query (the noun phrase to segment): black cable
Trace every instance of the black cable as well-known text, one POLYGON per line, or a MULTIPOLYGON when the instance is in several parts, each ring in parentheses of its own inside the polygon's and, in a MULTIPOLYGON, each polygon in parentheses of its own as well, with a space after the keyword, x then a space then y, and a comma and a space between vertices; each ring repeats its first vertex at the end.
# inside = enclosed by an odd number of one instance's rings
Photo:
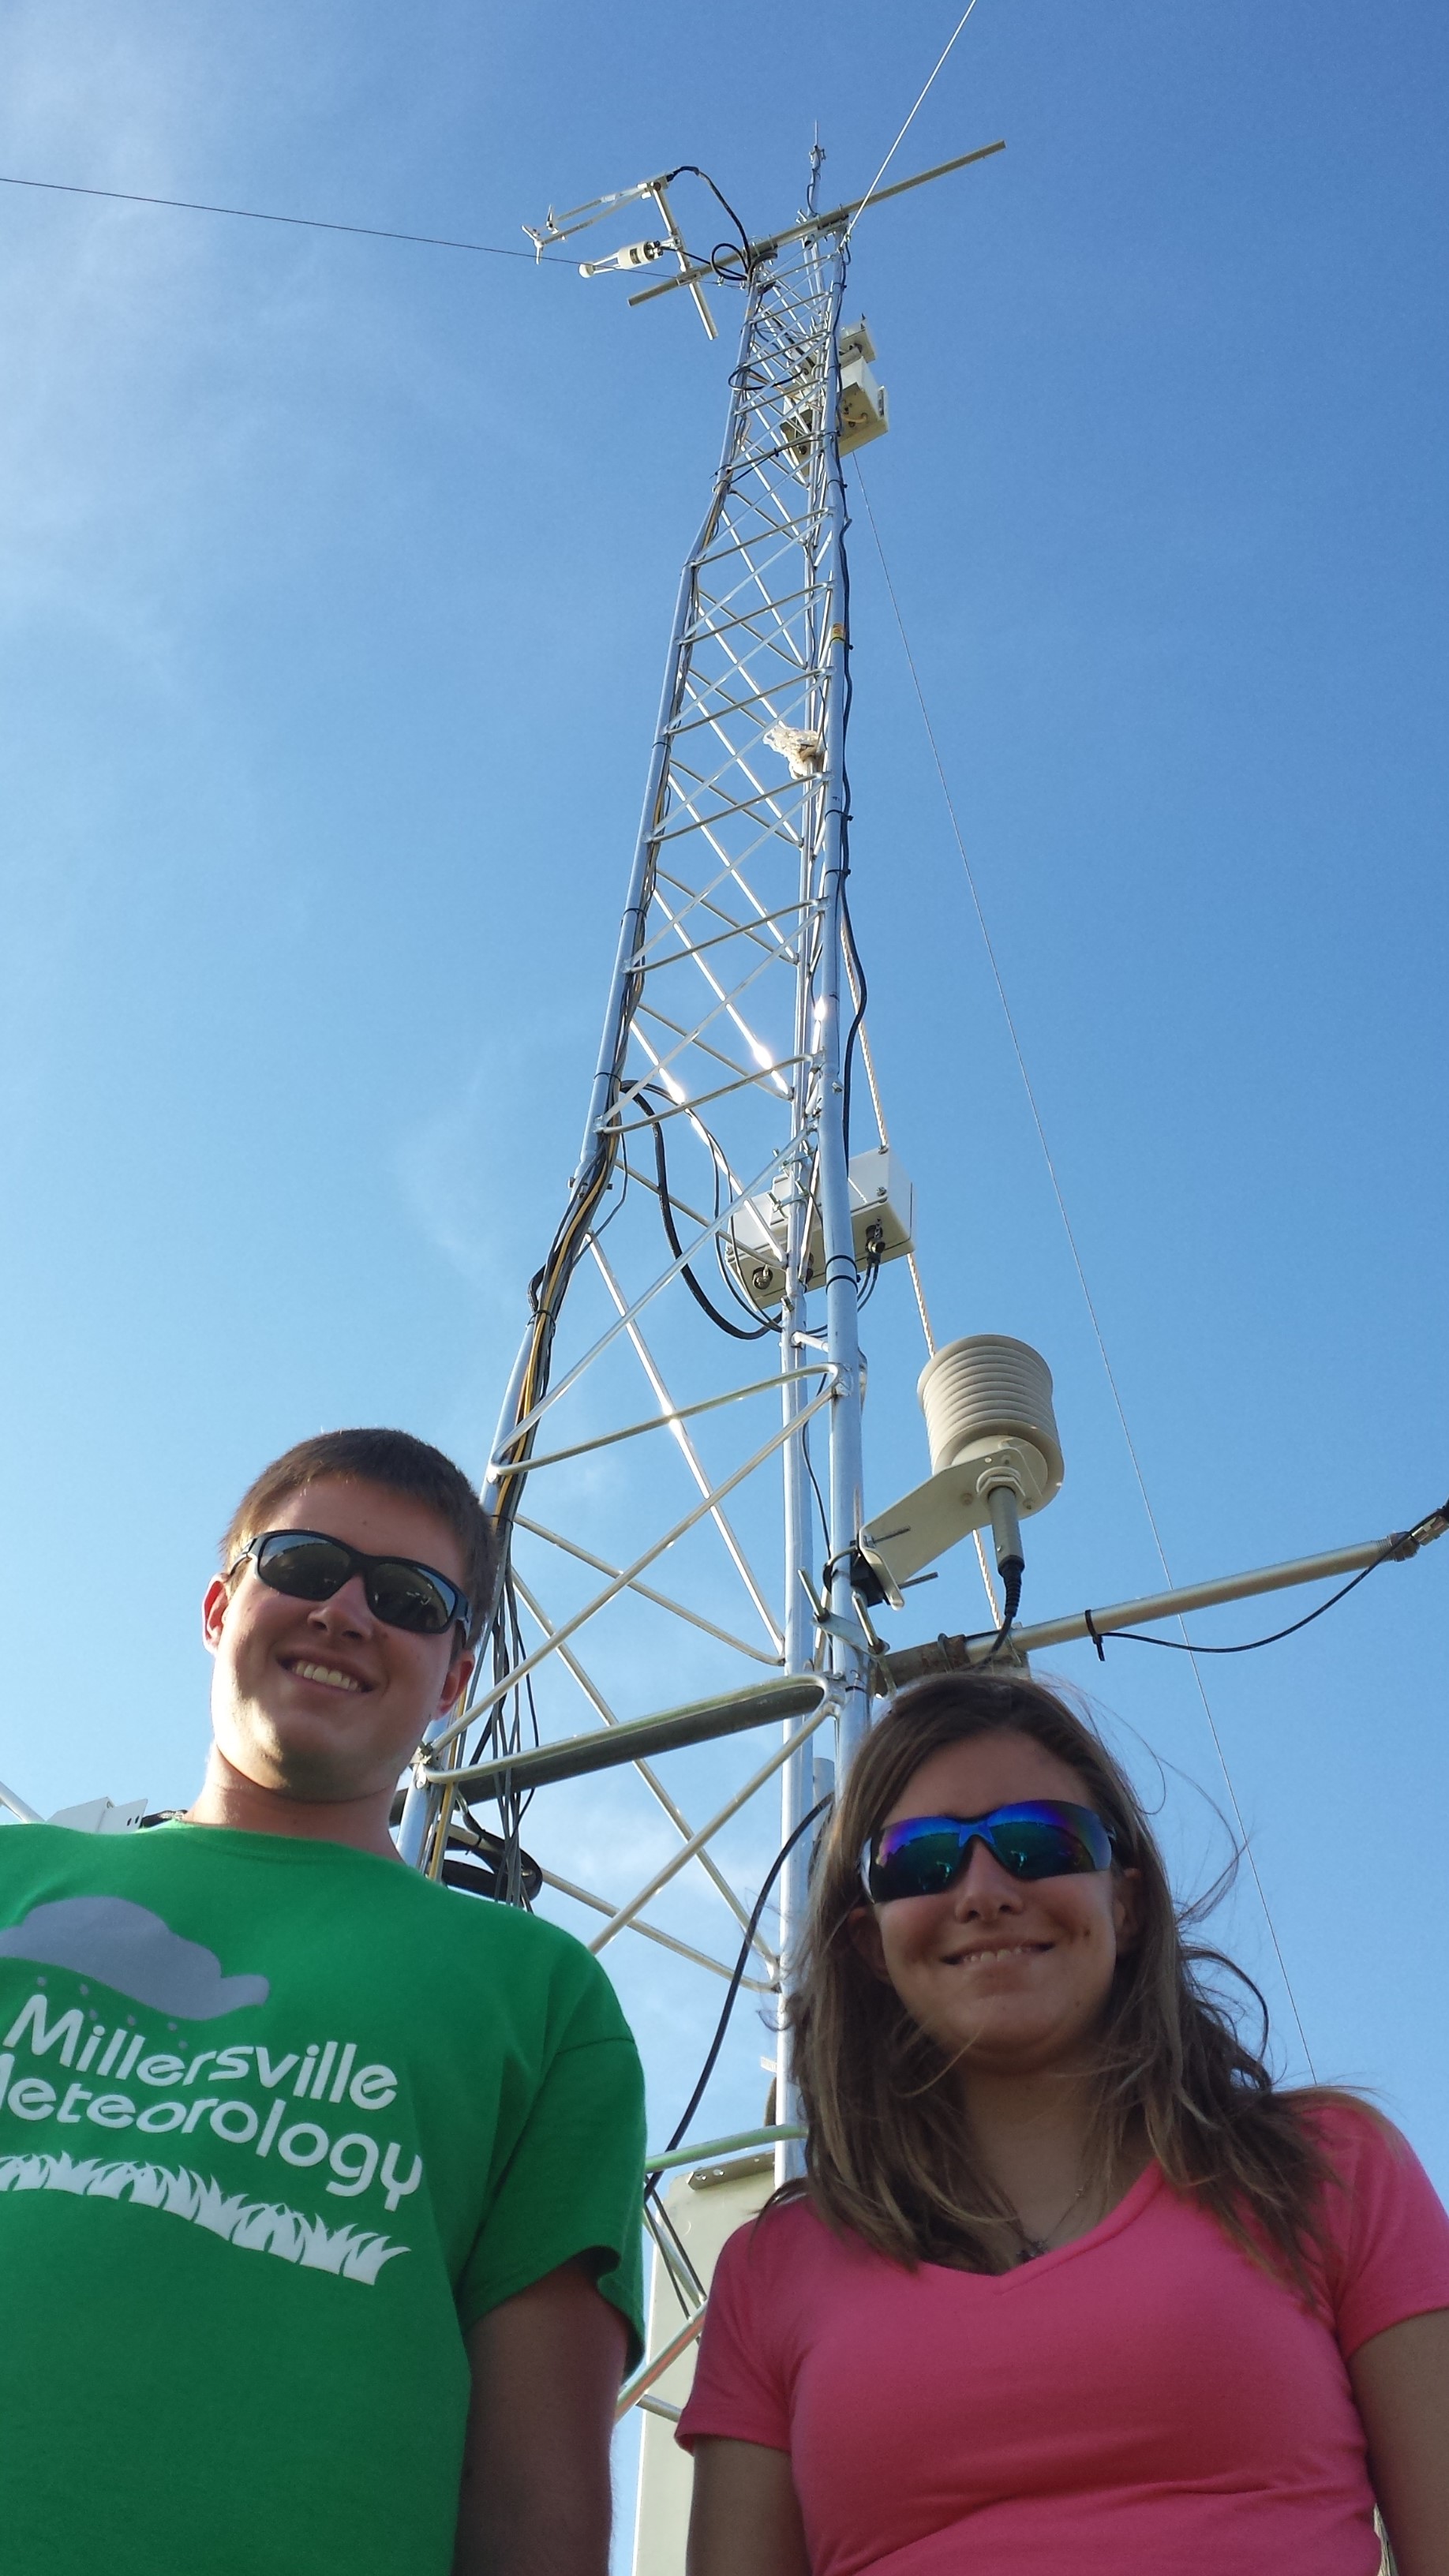
MULTIPOLYGON (((206 212, 230 217, 429 246, 444 247, 479 254, 535 261, 535 253, 447 237, 422 236, 397 230, 241 208, 200 201, 173 200, 169 197, 0 174, 0 184, 177 210, 206 212)), ((549 264, 572 264, 545 252, 549 264)))
POLYGON ((822 1539, 827 1549, 829 1544, 829 1523, 827 1510, 809 1448, 809 1428, 807 1423, 801 1429, 801 1447, 820 1516, 822 1539))
POLYGON ((679 176, 688 174, 698 177, 710 190, 734 227, 739 239, 747 270, 750 263, 751 244, 741 218, 714 181, 699 165, 683 164, 668 173, 662 185, 670 185, 679 176))
POLYGON ((843 475, 840 479, 842 523, 838 553, 841 571, 842 615, 845 643, 842 721, 841 820, 841 918, 854 968, 858 997, 857 1007, 847 1035, 842 1068, 842 1122, 846 1161, 850 1156, 852 1091, 854 1053, 867 1006, 868 987, 849 906, 851 796, 848 764, 844 756, 853 701, 850 630, 851 582, 846 538, 851 524, 843 475))
MULTIPOLYGON (((597 1243, 622 1209, 627 1200, 631 1175, 627 1159, 622 1155, 616 1167, 621 1184, 618 1194, 591 1231, 591 1239, 597 1243)), ((612 1177, 606 1196, 613 1194, 613 1182, 612 1177)))
MULTIPOLYGON (((781 392, 783 388, 780 380, 771 376, 758 360, 745 359, 732 370, 727 381, 732 387, 748 392, 781 392)), ((796 360, 801 369, 809 363, 809 343, 791 328, 785 315, 777 314, 772 317, 775 331, 775 354, 783 350, 796 360)), ((769 292, 776 282, 767 281, 765 291, 769 292)))
MULTIPOLYGON (((847 857, 842 879, 841 912, 858 994, 857 1006, 847 1034, 842 1075, 842 1119, 847 1163, 850 1150, 852 1085, 854 1052, 865 1015, 868 997, 868 986, 855 935, 846 886, 849 870, 847 857)), ((848 853, 848 814, 842 827, 848 853)), ((848 807, 848 772, 846 786, 846 802, 848 807)))
POLYGON ((1005 1567, 999 1567, 1003 1582, 1003 1617, 986 1655, 982 1660, 984 1665, 989 1665, 1007 1641, 1019 1610, 1023 1583, 1024 1568, 1019 1558, 1008 1559, 1005 1567))
MULTIPOLYGON (((1105 1645, 1118 1639, 1195 1655, 1229 1655, 1258 1650, 1291 1637, 1331 1610, 1384 1564, 1411 1555, 1422 1542, 1416 1531, 1397 1533, 1386 1542, 1381 1553, 1314 1609, 1286 1627, 1265 1636, 1228 1645, 1207 1645, 1153 1636, 1135 1630, 1100 1630, 1090 1609, 1083 1613, 1086 1630, 1100 1661, 1105 1661, 1105 1645)), ((1006 1616, 976 1668, 992 1661, 1011 1630, 1019 1604, 1021 1576, 1006 1570, 1006 1616)), ((968 1649, 980 1639, 975 1633, 956 1642, 968 1649)), ((1439 1527, 1433 1527, 1428 1535, 1439 1536, 1439 1527)), ((940 1642, 944 1646, 951 1642, 943 1635, 940 1642)))
POLYGON ((1105 1660, 1103 1649, 1106 1643, 1118 1639, 1196 1655, 1231 1655, 1255 1650, 1283 1640, 1298 1632, 1333 1608, 1392 1557, 1399 1542, 1394 1541, 1379 1556, 1308 1614, 1286 1627, 1263 1637, 1228 1645, 1204 1645, 1127 1630, 1099 1631, 1089 1625, 1089 1631, 1101 1660, 1105 1660))
MULTIPOLYGON (((532 1788, 516 1792, 500 1782, 491 1794, 499 1813, 499 1836, 493 1837, 477 1821, 465 1796, 458 1802, 480 1833, 499 1844, 496 1896, 502 1903, 529 1911, 539 1888, 526 1886, 520 1840, 523 1820, 536 1793, 532 1788)), ((531 1742, 536 1747, 541 1737, 531 1674, 507 1696, 493 1703, 473 1747, 471 1760, 478 1764, 490 1753, 498 1758, 524 1749, 524 1709, 526 1704, 531 1742)), ((495 1684, 524 1660, 524 1645, 517 1593, 510 1564, 504 1567, 494 1621, 490 1630, 495 1684)))
MULTIPOLYGON (((816 1803, 795 1827, 775 1859, 759 1893, 747 1927, 720 2019, 699 2077, 685 2109, 663 2152, 669 2154, 679 2145, 698 2108, 718 2060, 752 1948, 754 1937, 771 1891, 785 1863, 800 1839, 831 1801, 827 1796, 816 1803)), ((646 2198, 656 2197, 661 2168, 655 2168, 646 2175, 646 2198)))
MULTIPOLYGON (((863 1311, 870 1301, 878 1282, 883 1261, 883 1252, 880 1240, 873 1242, 868 1239, 866 1249, 865 1278, 857 1297, 857 1313, 863 1311)), ((871 1233, 879 1236, 881 1229, 873 1226, 871 1233)))
MULTIPOLYGON (((978 1659, 968 1658, 972 1669, 979 1670, 990 1664, 1006 1642, 1014 1625, 1020 1606, 1024 1569, 1020 1559, 1009 1559, 1004 1567, 999 1568, 1003 1581, 1003 1619, 987 1646, 986 1653, 978 1659)), ((980 1642, 984 1632, 975 1632, 961 1641, 967 1649, 980 1642)), ((947 1643, 943 1635, 941 1643, 947 1643)))
MULTIPOLYGON (((682 1260, 683 1248, 676 1226, 668 1182, 666 1157, 661 1120, 642 1093, 636 1095, 652 1127, 661 1213, 668 1242, 677 1260, 682 1260)), ((688 1264, 684 1261, 680 1275, 696 1302, 717 1328, 731 1337, 744 1341, 753 1341, 778 1330, 777 1322, 768 1317, 754 1328, 738 1325, 721 1313, 695 1278, 688 1264)))
POLYGON ((668 187, 681 175, 694 175, 707 187, 733 226, 739 243, 716 243, 705 260, 686 251, 684 255, 692 268, 708 267, 720 285, 748 288, 756 263, 748 235, 741 218, 707 171, 695 164, 682 164, 667 172, 660 184, 668 187))
POLYGON ((851 670, 849 634, 850 580, 844 540, 850 520, 845 516, 838 556, 842 567, 843 621, 846 631, 841 736, 841 922, 847 936, 859 986, 859 1003, 847 1035, 842 1068, 842 1123, 847 1164, 850 1150, 853 1064, 855 1045, 866 1007, 867 989, 849 907, 848 882, 851 867, 850 846, 851 803, 849 771, 845 748, 853 702, 853 678, 851 670))
MULTIPOLYGON (((716 1229, 713 1246, 718 1274, 727 1295, 734 1304, 754 1321, 762 1311, 744 1293, 732 1263, 726 1259, 719 1231, 721 1220, 721 1176, 732 1178, 718 1143, 701 1119, 695 1121, 710 1148, 713 1168, 714 1207, 713 1212, 716 1229)), ((732 1248, 739 1258, 739 1246, 733 1218, 728 1221, 732 1248)))
MULTIPOLYGON (((742 1313, 757 1317, 761 1310, 748 1299, 737 1284, 718 1237, 715 1238, 715 1250, 717 1266, 726 1292, 742 1313)), ((731 1220, 730 1225, 731 1243, 737 1255, 742 1258, 738 1239, 731 1220)), ((780 1318, 770 1320, 769 1329, 778 1331, 780 1318)), ((759 1334, 752 1330, 744 1338, 759 1338, 759 1334)))

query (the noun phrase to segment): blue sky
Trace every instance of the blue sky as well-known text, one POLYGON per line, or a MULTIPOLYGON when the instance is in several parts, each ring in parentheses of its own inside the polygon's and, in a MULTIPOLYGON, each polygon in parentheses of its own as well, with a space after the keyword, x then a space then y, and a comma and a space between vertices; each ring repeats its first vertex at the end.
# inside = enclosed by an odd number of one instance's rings
MULTIPOLYGON (((551 267, 2 188, 0 798, 4 1493, 0 1497, 0 1771, 40 1809, 101 1792, 183 1802, 199 1771, 206 1676, 194 1606, 235 1494, 267 1455, 322 1424, 403 1421, 481 1472, 503 1380, 575 1149, 635 823, 675 580, 717 454, 729 350, 707 347, 682 299, 631 314, 617 285, 551 267)), ((850 297, 874 329, 894 427, 865 460, 870 493, 1124 1405, 1174 1574, 1184 1580, 1404 1526, 1449 1490, 1449 1412, 1442 1359, 1444 1048, 1443 15, 1425 6, 1081 7, 982 0, 901 153, 904 169, 1006 134, 1007 154, 861 226, 850 297)), ((742 3, 725 21, 663 8, 216 6, 56 0, 9 11, 0 41, 0 171, 521 244, 520 222, 684 158, 704 162, 756 226, 793 209, 817 118, 836 196, 868 183, 959 12, 742 3)), ((856 910, 893 1133, 921 1196, 920 1253, 938 1330, 1018 1332, 1054 1367, 1068 1483, 1032 1536, 1030 1615, 1151 1588, 1158 1564, 995 997, 866 526, 854 530, 856 910)), ((1299 1641, 1204 1669, 1318 2072, 1375 2087, 1449 2188, 1442 1877, 1445 1548, 1380 1575, 1299 1641)), ((1222 1774, 1183 1659, 1127 1648, 1055 1659, 1096 1696, 1149 1790, 1185 1884, 1222 1859, 1222 1774)), ((883 1291, 872 1330, 867 1499, 902 1490, 924 1466, 904 1305, 883 1291)), ((649 2058, 656 2128, 672 2125, 698 2014, 649 1953, 618 1965, 649 2058)), ((1268 1990, 1281 2064, 1304 2062, 1251 1886, 1241 1883, 1222 1923, 1268 1990)), ((756 2032, 720 2074, 707 2129, 759 2116, 756 2032)), ((976 1624, 966 1565, 951 1561, 928 1625, 976 1624)), ((608 1870, 608 1807, 572 1811, 608 1870)), ((1200 1623, 1208 1638, 1257 1633, 1252 1609, 1200 1623)))

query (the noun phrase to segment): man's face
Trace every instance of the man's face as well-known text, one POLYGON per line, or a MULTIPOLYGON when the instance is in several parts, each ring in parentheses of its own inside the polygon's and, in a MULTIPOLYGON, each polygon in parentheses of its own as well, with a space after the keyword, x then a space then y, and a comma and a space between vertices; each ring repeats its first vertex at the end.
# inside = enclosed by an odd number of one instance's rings
MULTIPOLYGON (((249 1560, 229 1586, 220 1576, 209 1585, 203 1607, 205 1640, 215 1659, 211 1714, 217 1747, 232 1768, 261 1787, 302 1801, 335 1802, 390 1790, 432 1719, 455 1702, 473 1664, 456 1626, 440 1636, 418 1635, 383 1623, 368 1607, 360 1574, 325 1602, 304 1602, 269 1589, 249 1560)), ((270 1528, 316 1530, 374 1556, 398 1556, 421 1562, 462 1586, 465 1579, 461 1544, 446 1522, 421 1502, 368 1483, 326 1477, 293 1494, 270 1515, 270 1528)))

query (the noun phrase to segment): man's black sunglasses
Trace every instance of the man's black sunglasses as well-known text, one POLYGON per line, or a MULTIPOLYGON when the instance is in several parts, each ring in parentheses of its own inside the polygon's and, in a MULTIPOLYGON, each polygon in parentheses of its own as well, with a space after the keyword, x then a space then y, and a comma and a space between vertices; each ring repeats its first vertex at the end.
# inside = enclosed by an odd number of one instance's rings
POLYGON ((274 1530, 254 1536, 228 1570, 228 1581, 249 1558, 260 1580, 281 1594, 313 1603, 332 1598, 354 1574, 362 1576, 368 1608, 384 1623, 417 1634, 440 1635, 457 1621, 467 1635, 472 1615, 466 1594, 445 1576, 426 1565, 403 1558, 367 1555, 323 1533, 303 1530, 274 1530))

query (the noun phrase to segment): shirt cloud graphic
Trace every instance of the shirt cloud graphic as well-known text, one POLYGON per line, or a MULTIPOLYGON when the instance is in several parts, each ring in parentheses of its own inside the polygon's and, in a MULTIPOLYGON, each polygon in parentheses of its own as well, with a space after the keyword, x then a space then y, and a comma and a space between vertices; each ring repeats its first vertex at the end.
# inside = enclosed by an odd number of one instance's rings
POLYGON ((114 1896, 85 1896, 38 1904, 13 1928, 0 1932, 0 1954, 76 1971, 170 2017, 206 2022, 267 2001, 270 1980, 260 1975, 224 1976, 214 1952, 173 1932, 163 1919, 145 1906, 114 1896))

